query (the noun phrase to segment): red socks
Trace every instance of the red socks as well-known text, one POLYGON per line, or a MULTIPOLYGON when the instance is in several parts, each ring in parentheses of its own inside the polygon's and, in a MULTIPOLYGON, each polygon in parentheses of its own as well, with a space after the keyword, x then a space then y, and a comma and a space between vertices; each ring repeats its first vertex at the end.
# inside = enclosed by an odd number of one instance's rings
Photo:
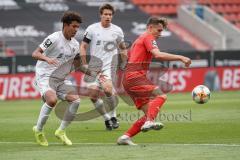
POLYGON ((144 116, 137 120, 131 127, 132 128, 129 128, 127 132, 124 134, 130 137, 132 137, 141 131, 141 127, 145 122, 147 118, 145 114, 144 116))
POLYGON ((153 121, 156 117, 158 114, 159 110, 164 103, 166 99, 165 99, 162 97, 159 96, 149 102, 148 105, 148 110, 147 115, 145 115, 136 121, 128 130, 125 134, 126 135, 130 137, 132 137, 141 131, 141 128, 144 123, 148 120, 149 120, 153 121))
POLYGON ((149 102, 148 105, 147 120, 152 121, 154 121, 157 116, 159 111, 161 107, 164 103, 166 99, 162 98, 164 97, 159 96, 149 102))

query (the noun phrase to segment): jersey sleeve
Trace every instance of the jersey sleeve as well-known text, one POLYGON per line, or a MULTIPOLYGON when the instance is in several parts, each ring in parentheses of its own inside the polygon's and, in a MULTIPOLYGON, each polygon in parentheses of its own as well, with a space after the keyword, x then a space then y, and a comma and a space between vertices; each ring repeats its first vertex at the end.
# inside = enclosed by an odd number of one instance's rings
POLYGON ((143 42, 148 52, 149 52, 153 49, 154 49, 158 48, 157 44, 154 38, 149 36, 145 37, 145 38, 143 42))
POLYGON ((52 34, 50 35, 46 38, 44 40, 39 46, 43 51, 47 50, 53 47, 54 43, 58 40, 57 39, 55 34, 52 34))
POLYGON ((92 39, 93 35, 93 33, 91 27, 88 27, 85 32, 84 34, 83 41, 87 43, 90 43, 92 39))

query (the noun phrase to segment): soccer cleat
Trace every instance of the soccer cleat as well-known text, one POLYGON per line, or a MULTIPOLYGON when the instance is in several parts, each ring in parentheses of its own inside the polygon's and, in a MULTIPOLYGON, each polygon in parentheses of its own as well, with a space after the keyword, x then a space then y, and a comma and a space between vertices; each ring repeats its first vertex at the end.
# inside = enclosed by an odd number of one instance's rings
POLYGON ((111 131, 113 128, 111 120, 106 120, 105 122, 106 130, 107 130, 111 131))
POLYGON ((142 133, 143 132, 146 132, 150 130, 159 130, 163 128, 165 126, 163 124, 159 122, 147 121, 146 121, 141 128, 142 133))
POLYGON ((68 146, 72 145, 72 143, 70 139, 66 136, 65 130, 56 130, 55 132, 55 136, 59 139, 61 140, 64 145, 68 145, 68 146))
POLYGON ((42 146, 48 146, 48 142, 45 136, 43 131, 38 131, 36 125, 35 127, 34 125, 33 130, 35 137, 37 143, 42 146))
POLYGON ((130 137, 122 136, 118 138, 117 143, 119 145, 128 145, 135 146, 138 144, 133 143, 130 137))
POLYGON ((119 123, 116 117, 112 117, 111 120, 112 124, 112 128, 115 129, 117 129, 119 127, 119 123))

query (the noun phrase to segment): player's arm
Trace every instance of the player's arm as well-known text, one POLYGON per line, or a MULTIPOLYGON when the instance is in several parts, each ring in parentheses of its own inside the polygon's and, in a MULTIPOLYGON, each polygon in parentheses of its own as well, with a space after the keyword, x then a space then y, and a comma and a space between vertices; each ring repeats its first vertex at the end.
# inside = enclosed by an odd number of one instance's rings
POLYGON ((32 54, 32 57, 37 60, 44 61, 45 61, 49 64, 57 65, 58 63, 57 59, 53 58, 50 58, 46 56, 43 54, 43 50, 39 47, 35 49, 32 54))
POLYGON ((89 46, 90 42, 91 43, 93 31, 92 31, 91 27, 88 27, 85 32, 84 35, 83 39, 80 45, 80 54, 82 65, 87 65, 87 50, 89 46))
POLYGON ((128 60, 128 56, 127 49, 125 42, 121 42, 119 45, 119 49, 121 60, 121 64, 120 68, 123 69, 124 69, 126 65, 128 60))
POLYGON ((75 71, 79 71, 90 76, 92 76, 96 77, 97 73, 96 72, 92 72, 92 71, 88 69, 87 65, 83 65, 82 62, 82 61, 79 55, 81 54, 77 55, 74 59, 73 64, 75 71))
POLYGON ((80 53, 81 61, 82 65, 87 65, 87 58, 86 60, 87 54, 87 50, 89 46, 89 42, 88 44, 87 40, 84 40, 84 38, 80 45, 80 53))
POLYGON ((126 44, 124 40, 124 34, 121 28, 120 27, 119 33, 119 37, 118 35, 117 42, 118 46, 121 60, 120 68, 123 69, 125 69, 126 63, 127 65, 128 57, 128 52, 126 44))
POLYGON ((160 52, 158 48, 155 48, 150 51, 153 54, 154 58, 165 61, 180 61, 184 63, 185 65, 185 67, 189 67, 191 63, 191 59, 187 57, 181 55, 177 55, 164 52, 160 52))

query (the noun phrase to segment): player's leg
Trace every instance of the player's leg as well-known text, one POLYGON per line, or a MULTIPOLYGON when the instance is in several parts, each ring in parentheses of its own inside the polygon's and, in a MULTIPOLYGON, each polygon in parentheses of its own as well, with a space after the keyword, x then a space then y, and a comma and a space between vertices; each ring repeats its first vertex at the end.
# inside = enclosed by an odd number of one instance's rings
POLYGON ((90 84, 88 85, 89 91, 90 100, 91 100, 95 107, 98 112, 103 116, 105 125, 106 126, 106 130, 112 130, 112 124, 110 120, 111 118, 109 114, 107 112, 104 106, 104 102, 103 101, 99 96, 99 85, 98 83, 94 83, 93 85, 93 82, 90 86, 90 84))
POLYGON ((69 104, 64 114, 63 118, 59 127, 55 132, 55 136, 62 141, 63 144, 68 145, 72 145, 72 144, 71 140, 67 137, 66 133, 66 129, 71 123, 74 119, 80 104, 80 99, 76 89, 73 86, 72 82, 65 80, 62 84, 58 86, 57 95, 59 98, 59 99, 68 101, 69 104))
POLYGON ((51 90, 49 90, 45 92, 44 96, 45 102, 42 106, 40 112, 37 122, 36 126, 33 127, 33 129, 37 143, 43 146, 48 146, 48 144, 47 140, 43 131, 43 128, 47 121, 52 110, 52 109, 55 105, 57 101, 57 99, 55 91, 51 90))
POLYGON ((144 105, 148 103, 149 99, 149 97, 144 97, 144 96, 146 92, 145 85, 147 83, 143 83, 145 79, 145 78, 140 79, 139 77, 138 79, 134 79, 128 80, 124 79, 123 81, 123 85, 125 90, 132 99, 136 106, 136 108, 141 110, 144 112, 144 116, 140 118, 136 121, 133 124, 123 135, 118 138, 117 143, 117 144, 122 145, 136 145, 136 144, 132 142, 131 138, 140 132, 141 132, 141 128, 144 123, 146 122, 147 118, 146 114, 147 112, 147 105, 144 105))
POLYGON ((63 130, 69 126, 70 124, 74 119, 79 107, 80 103, 80 99, 78 95, 74 95, 73 93, 70 93, 66 95, 65 100, 67 100, 69 104, 69 107, 68 105, 67 109, 64 114, 63 118, 59 127, 60 130, 63 130))
POLYGON ((141 106, 141 103, 138 103, 138 100, 140 99, 135 99, 133 98, 134 101, 138 109, 142 110, 144 112, 144 116, 143 116, 134 122, 130 128, 120 137, 118 138, 117 143, 117 144, 122 145, 136 145, 136 144, 132 142, 131 138, 136 135, 140 132, 141 132, 141 128, 143 125, 147 120, 147 116, 146 116, 148 108, 148 106, 146 105, 141 106))
POLYGON ((71 123, 74 119, 76 114, 79 107, 80 101, 79 97, 76 95, 69 95, 65 97, 67 98, 65 99, 69 102, 69 106, 66 111, 65 110, 64 116, 59 127, 55 132, 55 136, 59 139, 60 139, 63 144, 66 145, 72 145, 72 144, 71 140, 67 137, 66 133, 66 129, 71 123))
POLYGON ((166 97, 165 96, 159 97, 155 95, 152 93, 158 93, 155 91, 156 87, 149 82, 145 77, 142 78, 134 79, 130 81, 124 81, 123 84, 126 92, 130 95, 134 102, 137 108, 143 111, 145 115, 139 119, 126 131, 117 141, 118 144, 123 145, 134 145, 132 141, 131 142, 131 137, 135 136, 137 134, 141 131, 147 131, 151 129, 158 130, 162 128, 164 124, 160 123, 157 123, 153 121, 156 117, 158 113, 160 107, 164 102, 166 97), (152 95, 154 97, 156 96, 156 98, 151 99, 152 95), (151 118, 151 121, 148 120, 151 118), (151 108, 150 110, 148 109, 151 108))
POLYGON ((36 127, 37 127, 37 130, 42 131, 44 126, 46 123, 51 112, 53 107, 55 106, 57 102, 57 98, 56 93, 54 90, 48 90, 48 92, 47 90, 43 96, 45 103, 42 105, 38 119, 36 127))
POLYGON ((37 122, 37 123, 33 128, 33 132, 34 132, 37 143, 43 146, 48 146, 48 143, 43 131, 44 126, 46 123, 48 119, 53 107, 55 106, 57 102, 57 98, 56 93, 53 89, 49 87, 48 82, 48 78, 42 78, 38 80, 34 82, 34 84, 36 88, 40 93, 43 99, 44 99, 44 103, 41 108, 37 122))
POLYGON ((156 130, 160 130, 163 126, 163 124, 154 122, 155 119, 161 107, 164 103, 167 97, 166 95, 162 94, 161 90, 145 77, 139 77, 137 78, 132 80, 124 84, 127 86, 124 88, 128 88, 128 91, 131 96, 135 101, 135 105, 136 105, 138 109, 143 109, 144 112, 147 117, 147 121, 144 124, 141 129, 144 133, 145 132, 152 129, 156 130), (141 106, 147 106, 147 112, 144 111, 146 111, 144 107, 141 106))
POLYGON ((167 95, 161 93, 157 87, 155 87, 155 88, 152 93, 153 93, 152 96, 153 98, 150 99, 146 106, 147 106, 147 112, 145 112, 145 114, 147 117, 147 119, 143 126, 141 128, 142 131, 145 132, 149 130, 159 130, 165 126, 163 124, 159 122, 155 122, 155 118, 156 118, 160 110, 160 109, 163 105, 167 98, 167 95), (161 94, 158 94, 159 93, 161 94))
POLYGON ((113 88, 111 79, 105 79, 105 80, 101 82, 101 85, 106 96, 105 97, 107 98, 105 98, 107 105, 110 108, 106 109, 110 112, 108 112, 111 117, 111 121, 112 123, 113 129, 117 129, 119 127, 119 123, 117 119, 116 110, 118 104, 118 100, 116 96, 114 95, 113 94, 113 88))
MULTIPOLYGON (((97 78, 97 73, 96 76, 92 76, 86 75, 84 76, 84 80, 86 83, 89 93, 90 100, 91 100, 95 107, 98 112, 103 116, 105 123, 106 129, 108 130, 112 130, 112 122, 111 124, 110 118, 111 118, 107 112, 104 106, 104 102, 103 101, 99 96, 99 90, 100 84, 97 78)), ((94 56, 91 56, 90 61, 88 65, 88 69, 92 72, 98 73, 101 71, 102 67, 102 61, 98 58, 94 56)))

